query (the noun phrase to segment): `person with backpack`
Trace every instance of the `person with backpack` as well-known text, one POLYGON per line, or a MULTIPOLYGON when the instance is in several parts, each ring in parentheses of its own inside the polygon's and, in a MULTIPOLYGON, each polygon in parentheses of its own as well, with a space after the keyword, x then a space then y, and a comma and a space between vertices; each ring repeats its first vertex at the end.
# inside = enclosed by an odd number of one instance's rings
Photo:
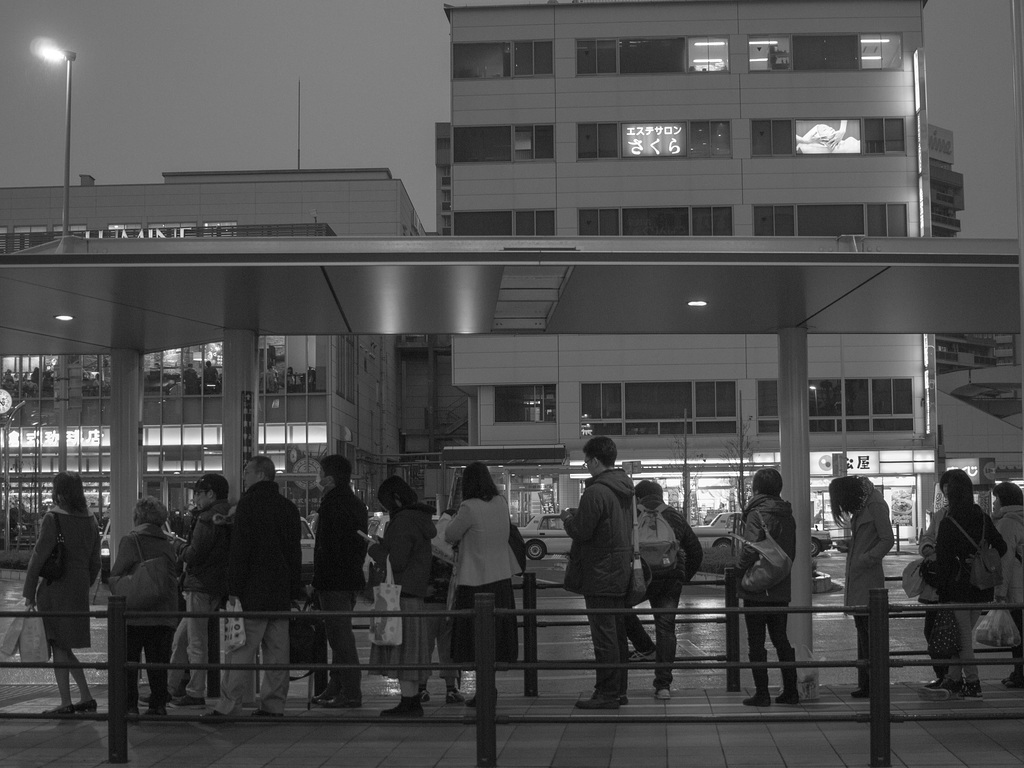
MULTIPOLYGON (((756 472, 752 480, 753 495, 742 512, 743 536, 746 542, 757 543, 771 537, 792 561, 796 553, 796 527, 791 504, 781 498, 783 482, 780 472, 773 468, 764 468, 756 472)), ((795 662, 795 651, 787 636, 788 613, 783 610, 778 612, 750 613, 744 614, 748 640, 748 655, 751 662, 767 662, 766 633, 770 638, 780 662, 795 662)), ((778 582, 758 591, 744 588, 742 576, 759 560, 760 552, 745 543, 736 566, 738 593, 745 606, 787 608, 791 598, 791 573, 787 572, 778 582)), ((771 705, 767 668, 751 669, 755 685, 754 695, 744 700, 743 705, 762 707, 771 705)), ((783 689, 774 701, 779 704, 795 705, 799 703, 796 668, 781 669, 783 689)))
MULTIPOLYGON (((655 481, 642 480, 635 488, 641 556, 651 569, 652 580, 647 589, 646 598, 654 610, 678 609, 683 582, 689 582, 700 567, 703 557, 703 550, 699 540, 687 521, 678 511, 664 503, 662 486, 655 481)), ((630 614, 625 616, 626 634, 635 651, 629 657, 630 661, 656 660, 654 683, 655 699, 666 700, 671 699, 672 668, 676 655, 677 641, 675 612, 654 615, 655 639, 653 642, 636 614, 630 614)))
MULTIPOLYGON (((993 585, 979 582, 973 566, 984 550, 990 547, 998 553, 1000 558, 1006 553, 1007 545, 992 521, 974 501, 973 483, 965 471, 950 471, 947 485, 948 511, 939 526, 936 542, 936 558, 939 582, 938 593, 940 603, 992 603, 994 596, 993 585)), ((974 663, 973 630, 981 615, 980 608, 953 611, 959 632, 960 650, 951 657, 946 677, 938 688, 921 688, 918 693, 925 698, 935 700, 958 699, 969 702, 983 700, 977 667, 974 663)))

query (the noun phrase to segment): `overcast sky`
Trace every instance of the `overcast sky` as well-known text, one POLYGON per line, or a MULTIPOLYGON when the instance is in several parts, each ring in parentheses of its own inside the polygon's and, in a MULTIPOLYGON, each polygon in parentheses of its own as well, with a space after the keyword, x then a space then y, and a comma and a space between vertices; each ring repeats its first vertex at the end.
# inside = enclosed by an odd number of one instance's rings
MULTIPOLYGON (((449 119, 448 23, 440 0, 0 0, 0 187, 60 185, 63 177, 64 67, 45 64, 30 53, 31 41, 43 35, 78 53, 73 72, 72 185, 85 172, 101 183, 161 183, 161 172, 293 168, 298 164, 297 91, 302 81, 301 164, 303 168, 387 167, 405 184, 428 231, 434 230, 433 123, 449 119)), ((930 0, 924 10, 931 122, 955 132, 955 169, 965 174, 967 210, 960 216, 967 237, 1016 237, 1017 228, 1013 130, 1011 0, 930 0)), ((472 5, 496 4, 499 0, 476 0, 472 5)))

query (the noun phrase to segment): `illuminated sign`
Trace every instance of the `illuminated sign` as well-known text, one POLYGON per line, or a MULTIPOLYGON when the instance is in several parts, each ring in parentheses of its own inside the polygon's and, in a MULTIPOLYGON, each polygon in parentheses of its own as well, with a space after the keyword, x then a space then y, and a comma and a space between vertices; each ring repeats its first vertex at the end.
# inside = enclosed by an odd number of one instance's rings
POLYGON ((860 154, 861 148, 860 120, 850 120, 796 120, 796 153, 801 154, 860 154))
POLYGON ((682 156, 685 142, 685 131, 683 123, 659 123, 655 124, 622 124, 622 157, 653 157, 660 156, 669 157, 682 156))
POLYGON ((993 484, 996 476, 995 459, 991 457, 959 457, 959 458, 946 458, 946 469, 962 469, 975 484, 993 484))
POLYGON ((933 125, 929 125, 928 130, 928 142, 929 154, 932 159, 951 164, 954 162, 954 151, 953 132, 933 125))
POLYGON ((164 227, 161 228, 127 229, 105 230, 88 230, 77 234, 82 234, 87 239, 151 239, 184 238, 186 234, 193 227, 164 227))

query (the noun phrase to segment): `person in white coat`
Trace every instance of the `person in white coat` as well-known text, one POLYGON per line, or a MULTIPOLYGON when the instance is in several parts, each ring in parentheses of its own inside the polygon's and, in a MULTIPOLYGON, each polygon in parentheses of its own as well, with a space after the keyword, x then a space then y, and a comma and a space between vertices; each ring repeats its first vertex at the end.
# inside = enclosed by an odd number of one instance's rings
MULTIPOLYGON (((1024 493, 1015 483, 1001 482, 993 490, 993 508, 992 517, 998 531, 1008 546, 1002 560, 1003 583, 995 587, 994 594, 996 602, 1024 603, 1024 566, 1021 561, 1024 548, 1024 493)), ((1011 674, 1000 682, 1006 687, 1013 689, 1024 689, 1024 641, 1011 649, 1011 656, 1015 661, 1011 674)), ((1009 611, 1019 633, 1022 633, 1022 608, 1009 611)))

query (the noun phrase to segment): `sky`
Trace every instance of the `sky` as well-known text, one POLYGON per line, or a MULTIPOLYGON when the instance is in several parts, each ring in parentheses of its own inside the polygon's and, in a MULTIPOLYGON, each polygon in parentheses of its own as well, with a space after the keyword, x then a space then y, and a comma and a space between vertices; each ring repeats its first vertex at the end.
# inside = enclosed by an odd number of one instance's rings
MULTIPOLYGON (((71 181, 77 186, 79 174, 91 174, 99 184, 162 183, 162 172, 305 168, 387 167, 404 183, 428 232, 434 230, 434 123, 449 120, 448 27, 443 0, 7 0, 0 2, 0 187, 59 186, 63 181, 65 69, 32 56, 32 40, 45 36, 78 53, 73 68, 71 181), (301 80, 301 124, 297 103, 301 80)), ((963 237, 1017 237, 1012 67, 1011 0, 929 0, 924 11, 931 123, 954 131, 955 169, 965 175, 966 211, 960 215, 963 237)), ((454 5, 494 5, 502 0, 449 1, 454 5)))

